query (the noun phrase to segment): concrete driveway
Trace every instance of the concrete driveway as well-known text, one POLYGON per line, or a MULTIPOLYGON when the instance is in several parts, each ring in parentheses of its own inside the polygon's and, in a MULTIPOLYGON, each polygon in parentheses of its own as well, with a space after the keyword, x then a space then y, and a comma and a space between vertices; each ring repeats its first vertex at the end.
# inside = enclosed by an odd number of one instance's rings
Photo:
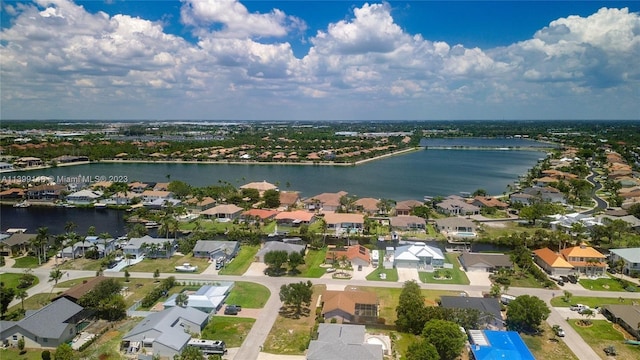
POLYGON ((470 282, 470 285, 485 286, 489 287, 491 286, 491 282, 489 278, 490 274, 489 272, 466 272, 466 274, 470 282))
POLYGON ((244 276, 265 276, 264 272, 267 267, 265 263, 255 262, 253 262, 248 269, 243 275, 244 276))
POLYGON ((405 283, 403 282, 414 280, 419 283, 420 283, 420 281, 417 269, 413 268, 414 269, 406 268, 397 268, 398 276, 398 282, 405 283))

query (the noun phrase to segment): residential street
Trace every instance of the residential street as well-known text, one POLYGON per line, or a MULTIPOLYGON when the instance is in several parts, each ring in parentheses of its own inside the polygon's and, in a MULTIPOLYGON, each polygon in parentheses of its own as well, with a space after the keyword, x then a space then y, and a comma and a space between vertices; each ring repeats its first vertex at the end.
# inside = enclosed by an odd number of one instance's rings
MULTIPOLYGON (((194 280, 199 279, 231 281, 246 281, 258 283, 267 287, 271 292, 271 296, 265 306, 258 314, 255 323, 241 347, 230 352, 227 358, 240 360, 255 359, 266 360, 270 358, 268 354, 260 355, 260 351, 278 315, 281 304, 279 297, 280 286, 287 283, 310 280, 315 284, 322 284, 337 288, 342 288, 347 285, 401 288, 404 282, 393 282, 357 280, 346 281, 329 278, 310 279, 283 277, 268 277, 263 275, 225 276, 207 274, 205 270, 204 274, 165 273, 161 274, 161 278, 178 275, 178 280, 194 280)), ((547 320, 550 325, 561 325, 567 335, 563 339, 579 359, 595 359, 600 358, 567 323, 565 310, 551 307, 551 314, 547 320)), ((474 285, 472 277, 472 285, 420 284, 421 288, 466 292, 473 296, 480 296, 483 292, 490 291, 489 287, 482 281, 483 285, 474 285)), ((570 290, 574 296, 592 296, 616 298, 620 297, 640 299, 640 293, 620 292, 606 292, 586 290, 576 286, 570 290)), ((511 287, 508 292, 513 295, 531 295, 539 297, 549 304, 550 299, 554 293, 559 294, 562 290, 552 290, 529 288, 521 288, 511 287)), ((52 283, 48 282, 49 273, 50 269, 41 269, 34 269, 34 274, 39 277, 40 282, 28 291, 29 295, 51 291, 52 283)), ((68 270, 60 281, 71 279, 96 276, 94 271, 68 270)), ((131 278, 152 278, 154 274, 131 272, 131 278)), ((23 273, 22 269, 2 267, 2 272, 23 273)), ((124 277, 124 273, 104 273, 109 277, 124 277)), ((20 303, 20 299, 12 301, 11 306, 20 303)))

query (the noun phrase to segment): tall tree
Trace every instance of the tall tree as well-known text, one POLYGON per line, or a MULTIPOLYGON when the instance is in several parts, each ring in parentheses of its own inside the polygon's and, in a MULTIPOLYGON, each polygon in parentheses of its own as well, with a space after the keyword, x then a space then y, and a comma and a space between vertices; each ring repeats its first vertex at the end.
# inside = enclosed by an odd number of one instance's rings
POLYGON ((24 307, 24 300, 29 297, 29 296, 28 292, 24 289, 16 289, 16 291, 15 296, 21 300, 21 307, 23 311, 25 310, 24 307))
POLYGON ((51 270, 49 274, 49 281, 53 281, 54 283, 52 286, 50 293, 51 294, 53 290, 53 288, 57 285, 58 281, 62 278, 63 274, 63 273, 60 269, 56 268, 52 270, 51 270))
POLYGON ((183 307, 183 308, 187 306, 188 302, 188 296, 186 293, 182 292, 178 294, 175 299, 175 304, 178 306, 183 307))
POLYGON ((297 271, 297 267, 301 265, 305 262, 304 258, 301 253, 297 252, 291 252, 293 253, 289 254, 288 260, 288 264, 292 273, 297 271))
POLYGON ((38 258, 38 264, 41 265, 43 258, 46 258, 46 252, 45 248, 48 243, 49 237, 50 235, 47 227, 41 227, 37 229, 37 233, 34 246, 36 251, 35 251, 38 258))
POLYGON ((523 295, 510 302, 507 311, 507 327, 512 330, 523 332, 537 332, 542 321, 546 320, 550 314, 550 310, 544 301, 535 296, 523 295))
POLYGON ((285 305, 289 306, 293 306, 295 309, 295 313, 298 317, 302 312, 302 307, 310 305, 313 293, 312 284, 310 280, 306 282, 292 283, 290 284, 282 285, 280 291, 280 299, 285 305))
POLYGON ((451 321, 443 320, 430 320, 425 325, 422 334, 424 339, 433 345, 436 349, 442 360, 452 360, 457 358, 461 353, 467 338, 464 333, 460 331, 459 325, 451 321))
POLYGON ((419 285, 415 280, 404 282, 402 291, 400 295, 398 305, 396 309, 397 318, 396 322, 396 326, 399 331, 411 333, 416 335, 421 333, 426 322, 425 299, 421 292, 419 285))
POLYGON ((280 194, 277 190, 273 189, 270 189, 265 191, 262 196, 264 203, 265 207, 268 208, 278 208, 280 205, 280 194))
POLYGON ((3 318, 7 310, 9 305, 13 300, 15 296, 15 289, 13 288, 9 288, 5 286, 4 282, 0 282, 0 318, 3 318))
POLYGON ((289 256, 287 252, 283 250, 277 250, 275 251, 271 251, 266 253, 264 257, 264 261, 267 266, 276 274, 280 273, 284 264, 288 262, 289 256))
POLYGON ((440 360, 440 356, 435 346, 428 341, 424 339, 419 340, 414 342, 409 345, 406 356, 405 355, 406 360, 440 360))

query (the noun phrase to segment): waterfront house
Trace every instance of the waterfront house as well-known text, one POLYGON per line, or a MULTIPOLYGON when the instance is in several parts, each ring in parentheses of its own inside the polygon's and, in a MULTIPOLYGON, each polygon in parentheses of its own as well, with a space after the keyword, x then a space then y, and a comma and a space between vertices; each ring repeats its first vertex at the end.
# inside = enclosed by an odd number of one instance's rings
POLYGON ((0 199, 20 199, 24 198, 25 194, 25 190, 20 188, 10 188, 0 192, 0 199))
POLYGON ((39 185, 32 187, 27 190, 27 198, 37 200, 57 200, 63 197, 62 196, 63 192, 67 190, 66 186, 54 184, 55 185, 39 185))
POLYGON ((606 256, 602 254, 593 248, 583 243, 581 245, 563 249, 560 252, 567 261, 573 266, 575 271, 590 276, 604 276, 607 268, 606 256))
POLYGON ((472 297, 462 296, 440 296, 440 306, 444 308, 453 309, 471 309, 476 310, 480 313, 479 320, 479 328, 483 329, 504 330, 505 324, 501 312, 501 304, 497 298, 472 297))
POLYGON ((327 231, 334 231, 336 235, 348 234, 352 234, 361 232, 363 228, 364 224, 364 216, 360 214, 340 213, 328 212, 324 214, 324 219, 327 225, 327 231))
POLYGON ((321 298, 322 302, 322 315, 326 322, 335 319, 340 323, 363 324, 371 323, 375 324, 378 319, 378 300, 376 294, 371 292, 356 290, 337 291, 325 290, 322 294, 321 298))
POLYGON ((500 269, 513 269, 513 263, 508 255, 497 253, 479 253, 463 252, 459 259, 461 264, 467 272, 494 272, 500 269))
POLYGON ((216 202, 214 198, 208 197, 203 197, 202 199, 194 198, 189 199, 184 201, 184 203, 188 209, 193 210, 200 212, 211 208, 215 206, 216 202))
POLYGON ((382 360, 384 351, 382 345, 378 343, 369 343, 365 341, 366 335, 366 330, 364 325, 331 324, 324 323, 320 323, 318 327, 318 334, 317 339, 310 342, 306 356, 306 360, 354 360, 358 359, 375 360, 382 360))
MULTIPOLYGON (((203 285, 196 292, 187 291, 187 298, 188 296, 187 307, 194 308, 208 314, 216 313, 221 307, 234 285, 234 282, 216 282, 216 285, 203 285)), ((177 306, 176 301, 178 294, 172 294, 163 304, 165 309, 177 306)))
POLYGON ((199 258, 209 258, 212 262, 222 258, 225 262, 235 258, 239 250, 240 246, 238 241, 200 240, 199 240, 198 239, 193 249, 193 256, 199 258))
POLYGON ((402 231, 413 231, 417 230, 424 231, 426 228, 426 220, 420 217, 411 215, 407 215, 403 216, 397 216, 389 218, 391 230, 402 231))
POLYGON ((535 358, 522 339, 519 333, 515 331, 485 330, 478 330, 474 329, 468 331, 470 342, 470 349, 471 355, 474 360, 490 360, 499 359, 522 360, 535 360, 535 358))
POLYGON ((171 358, 182 353, 191 338, 191 334, 200 334, 209 321, 209 314, 191 307, 184 308, 176 306, 158 312, 152 313, 143 319, 131 330, 123 336, 121 348, 129 355, 134 355, 141 351, 146 352, 162 357, 171 358))
POLYGON ((279 212, 279 211, 275 210, 261 209, 251 209, 243 212, 241 215, 241 220, 248 222, 256 222, 254 221, 265 222, 263 221, 274 219, 279 212))
POLYGON ((460 217, 446 217, 448 218, 435 219, 436 229, 443 234, 448 237, 455 238, 464 238, 468 239, 472 238, 476 236, 475 230, 476 230, 475 224, 470 220, 460 217))
POLYGON ((104 195, 101 191, 94 190, 84 189, 79 191, 74 192, 66 196, 66 201, 69 203, 81 205, 86 205, 91 204, 104 195))
POLYGON ((151 203, 158 200, 166 200, 173 199, 173 193, 168 191, 145 190, 141 193, 141 195, 143 203, 151 203))
POLYGON ((305 208, 310 211, 337 211, 340 207, 340 199, 344 196, 348 195, 348 193, 344 191, 342 191, 335 193, 324 193, 313 196, 304 200, 303 201, 305 208))
POLYGON ((610 259, 613 264, 621 260, 625 263, 622 268, 622 273, 626 275, 630 275, 636 273, 640 273, 640 250, 639 246, 634 248, 610 249, 610 259))
POLYGON ((135 198, 139 198, 140 196, 139 194, 132 192, 118 192, 114 194, 113 194, 106 203, 117 205, 129 205, 135 198))
POLYGON ((435 268, 442 268, 444 265, 444 256, 441 250, 438 248, 427 245, 422 242, 417 242, 408 245, 398 246, 394 252, 394 267, 399 268, 408 268, 429 271, 435 268))
POLYGON ((21 168, 40 166, 44 165, 44 163, 40 158, 34 157, 23 157, 16 159, 13 164, 14 167, 21 168))
POLYGON ((313 213, 301 210, 294 211, 287 211, 278 213, 274 218, 279 225, 298 226, 302 224, 306 224, 308 225, 314 222, 316 218, 315 214, 313 213))
POLYGON ((263 244, 262 248, 256 253, 255 257, 255 261, 264 263, 264 257, 268 252, 275 251, 285 251, 289 254, 297 252, 304 256, 306 245, 295 244, 287 242, 288 243, 277 241, 270 241, 263 244))
POLYGON ((381 210, 377 207, 381 200, 373 198, 360 198, 355 201, 354 204, 356 211, 360 212, 364 214, 372 215, 376 214, 381 210))
POLYGON ((32 234, 17 232, 12 234, 7 238, 1 240, 0 242, 2 254, 5 256, 17 256, 21 254, 26 253, 30 247, 30 242, 37 237, 37 234, 32 234))
POLYGON ((549 274, 553 276, 564 276, 568 275, 574 271, 573 265, 566 261, 563 256, 554 252, 548 248, 543 248, 532 251, 535 257, 535 262, 544 270, 549 274))
POLYGON ((263 196, 264 192, 268 190, 278 190, 277 186, 266 181, 261 181, 263 182, 253 182, 240 186, 240 189, 253 189, 258 190, 260 196, 263 196))
POLYGON ((135 181, 137 182, 130 183, 128 186, 130 190, 131 191, 137 194, 142 194, 149 186, 149 184, 144 183, 135 181))
POLYGON ((465 199, 459 196, 455 195, 450 195, 442 201, 436 204, 436 208, 438 212, 451 216, 457 216, 476 215, 480 213, 480 207, 467 203, 465 199))
POLYGON ((200 215, 210 218, 216 219, 221 222, 232 221, 238 218, 243 210, 243 208, 233 204, 223 204, 211 208, 201 212, 200 215))
POLYGON ((158 257, 169 258, 174 254, 175 239, 169 238, 156 238, 146 235, 144 237, 138 238, 130 238, 126 245, 122 246, 123 253, 127 256, 138 258, 145 255, 154 258, 158 257))
POLYGON ((397 202, 395 208, 396 216, 409 216, 415 207, 423 206, 424 204, 425 203, 415 200, 407 200, 403 201, 397 202))
POLYGON ((476 196, 470 203, 481 208, 494 208, 498 209, 503 210, 507 209, 509 205, 506 203, 494 197, 482 196, 476 196))
POLYGON ((340 261, 343 257, 350 262, 352 266, 368 266, 371 261, 371 257, 369 249, 363 246, 359 245, 353 245, 346 248, 338 248, 330 246, 326 253, 325 258, 325 263, 329 264, 333 264, 340 261))
POLYGON ((610 304, 602 305, 602 312, 604 316, 612 322, 620 325, 630 334, 634 336, 638 340, 640 340, 640 307, 636 305, 610 304))
POLYGON ((300 197, 299 192, 295 191, 280 191, 279 193, 280 207, 288 210, 291 209, 295 208, 299 205, 300 201, 300 197))
POLYGON ((2 343, 10 346, 17 347, 18 341, 23 338, 26 348, 56 348, 61 344, 69 342, 75 337, 79 330, 79 324, 83 322, 88 314, 85 312, 83 307, 65 298, 60 298, 46 305, 38 310, 27 310, 23 319, 18 321, 0 321, 0 336, 2 343))
POLYGON ((566 200, 563 194, 558 189, 551 187, 547 186, 545 187, 531 187, 523 189, 518 193, 510 194, 510 201, 513 203, 517 202, 521 203, 526 206, 531 205, 535 201, 544 201, 554 203, 566 204, 566 200))

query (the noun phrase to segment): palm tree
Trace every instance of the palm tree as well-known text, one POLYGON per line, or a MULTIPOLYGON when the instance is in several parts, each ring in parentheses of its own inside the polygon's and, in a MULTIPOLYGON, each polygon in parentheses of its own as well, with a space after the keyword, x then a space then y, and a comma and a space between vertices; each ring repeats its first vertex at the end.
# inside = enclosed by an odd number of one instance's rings
POLYGON ((182 292, 183 293, 180 293, 176 296, 175 301, 176 305, 182 307, 186 307, 188 303, 188 296, 186 293, 182 292))
POLYGON ((66 233, 70 233, 74 231, 77 227, 77 223, 76 225, 73 221, 67 221, 65 224, 64 228, 66 233))
POLYGON ((36 249, 36 254, 38 258, 38 264, 41 265, 42 263, 42 257, 44 257, 45 247, 48 243, 49 236, 48 227, 40 227, 37 231, 37 235, 34 240, 33 245, 36 249))
POLYGON ((21 299, 21 305, 23 312, 24 310, 24 299, 26 299, 29 295, 25 289, 22 289, 18 288, 17 290, 16 288, 16 292, 15 296, 20 299, 21 299))
POLYGON ((102 232, 98 237, 98 238, 103 240, 104 251, 103 256, 104 257, 108 256, 107 255, 107 252, 108 240, 112 238, 110 234, 106 232, 102 232))
POLYGON ((50 296, 52 292, 52 291, 55 286, 57 286, 58 281, 62 278, 63 274, 61 270, 56 268, 57 269, 52 270, 49 275, 49 281, 53 281, 55 283, 54 284, 51 289, 50 296))

